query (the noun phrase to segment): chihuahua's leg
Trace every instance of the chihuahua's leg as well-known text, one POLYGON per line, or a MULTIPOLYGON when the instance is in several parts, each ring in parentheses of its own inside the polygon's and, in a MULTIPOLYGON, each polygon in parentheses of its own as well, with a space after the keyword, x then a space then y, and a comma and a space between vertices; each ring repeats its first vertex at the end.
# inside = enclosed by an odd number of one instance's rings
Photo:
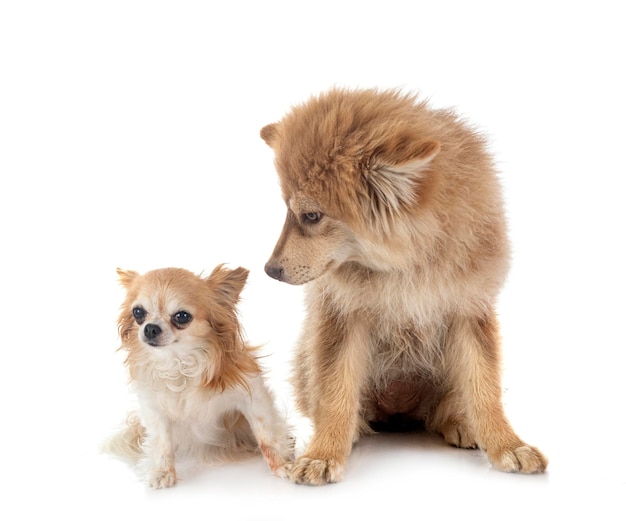
POLYGON ((446 365, 448 369, 452 387, 463 407, 465 420, 479 447, 485 450, 490 461, 497 469, 509 472, 532 473, 543 472, 547 465, 547 459, 539 450, 523 442, 516 434, 506 418, 501 401, 500 364, 500 349, 497 319, 492 310, 485 317, 456 317, 453 321, 449 333, 446 365))
POLYGON ((242 411, 249 425, 263 455, 273 473, 280 477, 286 477, 284 466, 288 461, 292 460, 294 447, 294 441, 286 421, 276 408, 273 397, 260 374, 251 379, 251 398, 247 405, 242 411))
POLYGON ((146 452, 147 456, 147 481, 150 487, 157 489, 171 487, 177 482, 175 467, 174 445, 172 438, 172 426, 170 420, 157 412, 149 409, 145 410, 142 419, 145 423, 148 435, 147 440, 147 448, 146 452))
POLYGON ((306 378, 300 378, 304 388, 299 390, 299 402, 309 404, 305 413, 312 421, 314 430, 312 438, 304 454, 287 467, 291 481, 302 484, 319 485, 338 481, 342 479, 345 465, 350 454, 359 425, 360 397, 362 386, 366 378, 369 352, 369 324, 365 317, 337 317, 330 313, 321 317, 323 322, 312 338, 302 340, 307 344, 300 347, 308 350, 307 357, 311 363, 308 367, 296 367, 296 373, 307 373, 306 378))

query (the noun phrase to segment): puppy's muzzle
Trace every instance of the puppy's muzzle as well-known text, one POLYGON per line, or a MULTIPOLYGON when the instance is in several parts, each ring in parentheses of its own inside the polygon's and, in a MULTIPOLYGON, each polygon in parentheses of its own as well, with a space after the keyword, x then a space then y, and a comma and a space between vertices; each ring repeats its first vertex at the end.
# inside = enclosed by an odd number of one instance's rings
POLYGON ((144 336, 147 342, 151 345, 157 345, 156 338, 162 333, 162 329, 156 324, 150 323, 144 327, 144 336))

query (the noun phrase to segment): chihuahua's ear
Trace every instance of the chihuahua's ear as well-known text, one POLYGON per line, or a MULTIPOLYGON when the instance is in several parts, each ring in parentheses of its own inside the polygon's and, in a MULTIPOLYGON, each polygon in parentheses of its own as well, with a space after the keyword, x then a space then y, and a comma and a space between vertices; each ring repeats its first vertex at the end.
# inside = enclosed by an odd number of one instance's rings
POLYGON ((273 123, 267 125, 261 129, 260 134, 261 138, 266 142, 266 144, 272 148, 274 148, 280 136, 279 128, 278 123, 273 123))
POLYGON ((223 265, 218 265, 212 272, 206 280, 207 284, 213 289, 220 299, 221 303, 235 306, 234 305, 238 302, 240 294, 244 287, 249 273, 247 269, 239 267, 233 270, 223 267, 223 265))
POLYGON ((118 267, 116 271, 119 278, 120 283, 126 288, 128 288, 132 282, 140 274, 136 272, 131 270, 124 270, 118 267))

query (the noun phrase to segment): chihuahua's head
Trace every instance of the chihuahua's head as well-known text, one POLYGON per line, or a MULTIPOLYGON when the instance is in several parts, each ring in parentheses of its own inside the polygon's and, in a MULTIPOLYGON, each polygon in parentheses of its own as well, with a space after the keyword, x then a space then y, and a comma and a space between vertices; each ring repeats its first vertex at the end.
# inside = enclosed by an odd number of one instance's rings
POLYGON ((206 279, 181 268, 166 268, 150 271, 142 275, 134 271, 117 269, 121 284, 126 290, 126 297, 121 307, 118 325, 123 348, 128 351, 127 363, 131 371, 131 377, 138 377, 139 367, 145 367, 149 361, 164 361, 201 354, 206 362, 208 380, 219 379, 229 358, 244 350, 241 330, 236 312, 236 305, 249 273, 243 267, 231 270, 219 265, 206 279))

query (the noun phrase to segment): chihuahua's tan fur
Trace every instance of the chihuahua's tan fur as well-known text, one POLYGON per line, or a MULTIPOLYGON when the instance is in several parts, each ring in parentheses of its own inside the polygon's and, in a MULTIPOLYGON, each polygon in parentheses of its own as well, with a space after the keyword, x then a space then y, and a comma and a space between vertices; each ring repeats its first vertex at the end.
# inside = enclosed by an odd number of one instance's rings
POLYGON ((285 226, 265 270, 270 276, 290 284, 306 284, 307 312, 295 360, 293 378, 298 408, 313 421, 314 432, 305 453, 287 467, 290 478, 297 483, 320 484, 341 480, 353 443, 374 424, 415 419, 456 447, 483 449, 494 467, 508 472, 543 473, 548 462, 542 453, 519 438, 507 420, 501 400, 500 343, 495 304, 509 267, 509 248, 500 186, 484 138, 450 110, 434 110, 415 96, 395 90, 357 89, 333 89, 294 107, 281 121, 263 127, 260 135, 273 150, 287 212, 285 226))

